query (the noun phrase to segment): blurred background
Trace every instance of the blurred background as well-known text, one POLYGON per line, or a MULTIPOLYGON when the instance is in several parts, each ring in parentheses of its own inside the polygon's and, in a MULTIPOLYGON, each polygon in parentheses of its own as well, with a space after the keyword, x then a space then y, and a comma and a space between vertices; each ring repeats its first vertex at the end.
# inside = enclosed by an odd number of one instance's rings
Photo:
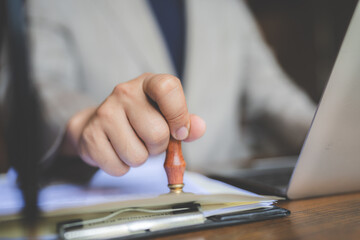
POLYGON ((253 12, 266 40, 273 50, 280 64, 290 77, 308 93, 315 102, 319 102, 323 90, 330 74, 348 25, 357 2, 357 0, 290 0, 247 0, 248 4, 253 12))

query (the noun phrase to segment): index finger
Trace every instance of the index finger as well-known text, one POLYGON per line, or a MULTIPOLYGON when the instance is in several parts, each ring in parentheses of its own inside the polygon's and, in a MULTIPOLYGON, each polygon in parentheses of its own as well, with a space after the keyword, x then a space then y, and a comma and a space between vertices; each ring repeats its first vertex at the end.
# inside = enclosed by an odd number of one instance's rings
POLYGON ((190 124, 190 115, 189 115, 183 90, 180 80, 174 76, 169 74, 147 74, 143 83, 143 89, 146 95, 152 99, 158 106, 162 114, 165 118, 169 125, 170 130, 171 134, 175 139, 179 140, 183 140, 187 138, 189 134, 190 124))

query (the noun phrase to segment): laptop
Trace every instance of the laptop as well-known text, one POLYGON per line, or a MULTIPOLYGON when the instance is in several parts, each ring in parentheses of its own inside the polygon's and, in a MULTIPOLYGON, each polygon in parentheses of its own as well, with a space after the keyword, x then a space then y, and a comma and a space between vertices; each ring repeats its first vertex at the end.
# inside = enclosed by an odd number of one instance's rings
POLYGON ((268 169, 260 171, 243 171, 237 174, 219 176, 215 178, 257 193, 266 194, 272 194, 286 197, 290 199, 296 199, 351 192, 360 191, 360 7, 358 3, 354 13, 332 71, 303 146, 294 168, 268 169))

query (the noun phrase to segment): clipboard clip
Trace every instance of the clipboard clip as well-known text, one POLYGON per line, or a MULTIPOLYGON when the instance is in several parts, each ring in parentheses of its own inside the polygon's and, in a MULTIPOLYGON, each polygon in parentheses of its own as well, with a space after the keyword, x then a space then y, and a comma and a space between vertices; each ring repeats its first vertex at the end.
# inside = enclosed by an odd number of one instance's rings
POLYGON ((72 240, 81 239, 106 239, 126 237, 134 235, 142 234, 175 228, 190 226, 204 223, 206 219, 199 209, 200 205, 192 202, 190 203, 178 204, 161 208, 140 208, 134 207, 121 209, 104 217, 95 219, 73 221, 60 224, 59 229, 59 235, 60 239, 72 240))

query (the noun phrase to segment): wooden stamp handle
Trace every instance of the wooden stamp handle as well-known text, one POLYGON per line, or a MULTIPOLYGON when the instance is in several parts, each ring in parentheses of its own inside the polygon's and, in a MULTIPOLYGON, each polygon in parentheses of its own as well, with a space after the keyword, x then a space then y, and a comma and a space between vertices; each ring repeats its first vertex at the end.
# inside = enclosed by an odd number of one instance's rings
POLYGON ((186 166, 186 162, 184 160, 181 148, 181 141, 176 140, 172 137, 170 137, 170 139, 166 154, 166 158, 165 161, 164 166, 167 176, 169 185, 174 185, 183 184, 183 177, 186 166))

